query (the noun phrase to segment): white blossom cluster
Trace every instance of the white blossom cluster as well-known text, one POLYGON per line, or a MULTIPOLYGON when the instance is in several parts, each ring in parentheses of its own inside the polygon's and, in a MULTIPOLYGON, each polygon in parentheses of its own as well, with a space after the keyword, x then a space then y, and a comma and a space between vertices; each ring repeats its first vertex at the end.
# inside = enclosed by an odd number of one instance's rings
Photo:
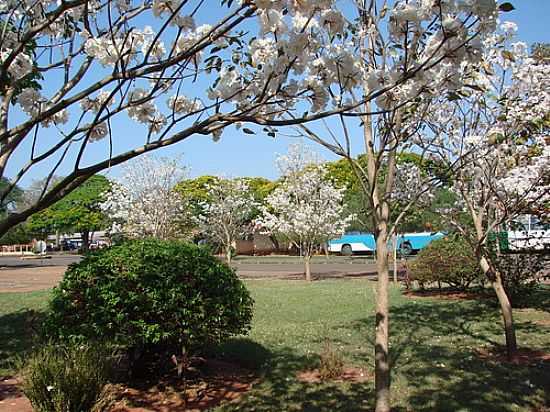
MULTIPOLYGON (((206 100, 231 103, 248 116, 260 116, 264 119, 274 119, 307 105, 307 112, 315 113, 348 103, 356 90, 367 83, 372 94, 378 94, 376 102, 381 109, 388 109, 415 97, 422 91, 435 91, 442 85, 456 83, 453 87, 462 86, 456 72, 462 64, 479 59, 482 39, 496 26, 497 5, 495 0, 466 1, 460 0, 398 0, 391 5, 385 16, 375 18, 370 26, 357 26, 334 0, 311 0, 241 1, 233 18, 242 20, 257 15, 257 33, 253 33, 249 43, 229 40, 235 34, 230 28, 225 31, 213 22, 198 24, 192 6, 180 0, 154 0, 147 2, 135 0, 90 0, 77 5, 46 1, 27 0, 19 2, 9 0, 2 3, 0 21, 10 25, 2 34, 0 61, 15 83, 32 72, 43 61, 34 59, 32 48, 20 43, 28 30, 39 30, 32 37, 47 45, 53 55, 65 56, 74 53, 68 61, 60 60, 59 65, 91 59, 113 75, 113 82, 129 76, 152 82, 149 88, 139 81, 130 89, 120 90, 119 112, 126 112, 131 119, 147 126, 149 133, 159 133, 169 125, 167 111, 155 105, 154 100, 164 94, 173 113, 196 112, 206 108, 206 100), (209 51, 211 57, 220 54, 217 77, 201 100, 175 92, 173 87, 179 78, 194 78, 187 72, 192 68, 202 71, 209 51), (367 39, 380 39, 381 59, 367 65, 357 54, 367 39), (143 15, 159 20, 160 24, 137 25, 128 23, 147 21, 143 15), (72 50, 59 38, 72 38, 72 50), (88 16, 86 25, 79 17, 88 16)), ((104 104, 92 92, 79 99, 82 108, 94 116, 87 132, 91 141, 101 140, 109 133, 103 115, 115 102, 104 104)), ((29 116, 34 117, 55 104, 43 105, 51 99, 33 88, 25 90, 17 101, 29 116)), ((65 124, 68 120, 68 114, 59 107, 45 123, 65 124)), ((220 137, 223 127, 214 124, 210 131, 216 139, 220 137)), ((87 70, 65 78, 72 81, 95 71, 87 70)), ((66 92, 54 96, 57 103, 66 92)))
POLYGON ((528 56, 527 47, 524 43, 514 41, 514 34, 517 29, 515 23, 503 22, 499 31, 486 39, 483 56, 479 65, 463 67, 464 76, 468 79, 467 86, 457 89, 457 96, 453 99, 439 99, 432 107, 427 120, 432 132, 417 134, 415 143, 430 151, 433 156, 451 169, 458 170, 454 179, 456 193, 465 198, 459 205, 469 209, 492 207, 505 214, 516 213, 545 204, 550 200, 549 158, 550 108, 550 65, 546 62, 537 62, 528 56))
POLYGON ((391 194, 393 200, 404 203, 414 202, 418 205, 429 205, 434 197, 434 190, 436 186, 433 181, 431 176, 426 176, 418 166, 409 162, 396 164, 395 182, 391 194))
POLYGON ((282 108, 286 110, 306 95, 312 112, 322 111, 332 103, 338 105, 350 98, 353 90, 367 82, 372 93, 388 88, 387 93, 381 93, 375 103, 384 110, 414 98, 424 89, 436 91, 440 85, 456 81, 455 87, 462 86, 456 72, 464 62, 479 60, 482 44, 480 40, 496 26, 497 8, 495 0, 485 0, 477 2, 421 0, 415 1, 396 1, 388 14, 389 38, 386 45, 392 54, 380 67, 368 67, 356 55, 364 36, 374 38, 384 35, 382 28, 377 25, 360 28, 356 34, 346 38, 349 22, 333 1, 256 1, 261 36, 251 43, 249 52, 254 70, 248 73, 236 68, 223 69, 218 82, 211 90, 209 97, 233 101, 240 107, 247 106, 261 93, 282 94, 285 103, 256 109, 264 115, 275 116, 282 108), (407 36, 420 38, 426 35, 426 40, 407 45, 407 52, 419 56, 415 61, 405 61, 401 44, 406 43, 407 36), (411 81, 403 81, 404 64, 410 73, 411 81), (468 19, 468 15, 477 17, 477 23, 468 19), (309 92, 296 99, 302 89, 309 92), (442 63, 434 66, 429 63, 437 60, 442 63), (438 26, 431 23, 439 22, 438 26))
POLYGON ((299 143, 294 143, 289 145, 287 153, 278 155, 275 162, 280 175, 284 177, 296 175, 300 173, 305 169, 311 166, 318 166, 321 162, 320 156, 314 151, 299 143))
MULTIPOLYGON (((39 92, 30 88, 25 89, 18 95, 17 100, 24 112, 31 116, 36 116, 49 108, 48 104, 44 97, 41 96, 39 92)), ((54 113, 51 117, 46 118, 40 123, 44 127, 48 127, 52 125, 64 124, 68 122, 69 118, 68 110, 64 109, 54 113)))
POLYGON ((187 114, 200 111, 203 107, 202 103, 197 99, 192 100, 184 96, 171 96, 167 102, 168 107, 175 113, 182 114, 187 114))
POLYGON ((98 37, 85 32, 83 34, 85 37, 84 50, 87 55, 96 59, 104 66, 114 66, 122 62, 128 64, 139 57, 142 54, 149 54, 153 59, 160 60, 166 52, 163 41, 153 43, 155 35, 153 29, 149 26, 145 26, 143 30, 135 29, 128 34, 123 34, 115 37, 110 32, 98 37))
POLYGON ((167 239, 182 236, 182 224, 188 220, 190 214, 188 206, 182 196, 174 190, 175 185, 185 177, 185 170, 175 161, 144 156, 137 162, 131 163, 125 166, 124 173, 120 180, 113 184, 101 208, 116 222, 112 230, 121 232, 131 237, 145 237, 149 236, 163 239, 167 239))

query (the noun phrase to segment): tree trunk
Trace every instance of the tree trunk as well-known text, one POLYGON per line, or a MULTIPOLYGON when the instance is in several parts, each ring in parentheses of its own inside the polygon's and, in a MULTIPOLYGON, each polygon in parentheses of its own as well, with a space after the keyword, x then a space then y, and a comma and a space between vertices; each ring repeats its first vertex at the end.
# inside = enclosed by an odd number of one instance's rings
POLYGON ((84 253, 88 252, 89 246, 89 231, 84 231, 81 233, 82 241, 82 252, 84 253))
POLYGON ((510 360, 514 358, 517 353, 517 342, 513 317, 512 305, 506 293, 502 282, 502 278, 500 272, 491 267, 490 263, 485 257, 481 257, 480 262, 483 271, 485 275, 491 283, 491 285, 496 294, 501 310, 504 325, 507 351, 507 355, 510 360))
POLYGON ((312 280, 311 273, 310 263, 311 257, 310 255, 306 255, 304 256, 305 272, 305 277, 308 282, 312 280))
POLYGON ((230 244, 225 248, 226 260, 227 264, 230 265, 232 258, 232 247, 230 244))
POLYGON ((375 372, 376 412, 390 412, 390 376, 389 353, 389 298, 388 294, 389 282, 387 239, 387 225, 385 221, 378 225, 378 235, 376 241, 377 292, 376 299, 376 319, 375 352, 375 372))

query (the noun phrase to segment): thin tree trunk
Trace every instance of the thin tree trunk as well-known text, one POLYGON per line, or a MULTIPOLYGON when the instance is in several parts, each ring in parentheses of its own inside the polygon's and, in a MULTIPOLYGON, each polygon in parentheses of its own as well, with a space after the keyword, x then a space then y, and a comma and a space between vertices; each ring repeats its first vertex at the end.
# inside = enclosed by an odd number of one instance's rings
POLYGON ((513 359, 517 353, 517 342, 513 317, 512 305, 505 291, 502 281, 502 277, 499 271, 492 268, 488 261, 485 257, 481 257, 480 262, 483 272, 489 280, 499 302, 504 325, 507 351, 507 355, 509 359, 513 359))
POLYGON ((390 412, 390 376, 389 353, 389 297, 388 293, 389 285, 388 255, 387 244, 387 222, 381 222, 378 226, 378 235, 376 241, 376 260, 377 276, 376 317, 375 348, 375 378, 376 412, 390 412))
POLYGON ((225 248, 226 256, 226 261, 228 265, 231 263, 232 255, 232 248, 230 244, 225 248))
POLYGON ((89 246, 89 231, 84 231, 81 233, 82 241, 82 252, 84 253, 88 252, 89 246))
POLYGON ((304 257, 305 271, 305 277, 308 282, 312 280, 311 273, 311 269, 310 264, 311 256, 308 254, 307 253, 304 257))

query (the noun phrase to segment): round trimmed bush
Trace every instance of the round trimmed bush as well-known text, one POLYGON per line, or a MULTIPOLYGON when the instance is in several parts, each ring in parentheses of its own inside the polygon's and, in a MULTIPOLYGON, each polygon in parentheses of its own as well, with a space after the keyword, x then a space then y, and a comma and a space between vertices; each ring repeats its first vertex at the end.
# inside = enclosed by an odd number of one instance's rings
POLYGON ((460 289, 466 289, 475 281, 480 281, 483 277, 477 260, 470 246, 464 238, 452 235, 431 242, 428 246, 420 251, 411 266, 411 278, 419 283, 422 288, 431 284, 439 284, 444 283, 452 287, 460 289))
POLYGON ((127 241, 119 245, 90 254, 79 263, 70 266, 59 286, 54 289, 46 323, 46 332, 50 337, 71 341, 106 340, 129 349, 151 349, 175 346, 191 350, 203 345, 220 341, 233 335, 245 333, 250 329, 253 301, 244 285, 237 277, 235 271, 212 256, 203 248, 180 241, 165 241, 153 239, 127 241))

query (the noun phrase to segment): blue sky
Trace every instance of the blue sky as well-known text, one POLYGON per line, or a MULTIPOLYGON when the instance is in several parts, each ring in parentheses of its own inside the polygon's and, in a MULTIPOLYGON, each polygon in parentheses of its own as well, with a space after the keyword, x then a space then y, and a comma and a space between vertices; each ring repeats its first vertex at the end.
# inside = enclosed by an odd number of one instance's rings
MULTIPOLYGON (((224 131, 222 139, 216 143, 208 136, 197 135, 166 149, 156 151, 156 156, 181 157, 184 164, 190 167, 190 175, 194 177, 206 174, 230 176, 261 176, 273 179, 277 177, 277 173, 274 162, 277 154, 286 152, 288 144, 297 141, 289 137, 279 136, 274 139, 264 134, 252 135, 245 134, 231 127, 224 131)), ((519 24, 518 39, 530 44, 537 42, 550 42, 550 0, 512 0, 516 10, 502 15, 502 20, 509 20, 519 24)), ((115 134, 124 139, 130 139, 137 132, 135 123, 129 121, 118 123, 115 134)), ((28 186, 32 180, 44 177, 46 171, 36 168, 30 175, 21 182, 23 186, 28 186)), ((7 175, 13 176, 24 160, 16 157, 8 166, 7 175)), ((105 148, 103 144, 96 144, 91 147, 89 155, 93 158, 102 154, 105 148)), ((336 159, 333 155, 313 144, 309 143, 312 148, 328 159, 336 159)), ((108 176, 115 177, 121 172, 117 167, 107 172, 108 176)), ((253 128, 258 131, 262 128, 253 128)))

